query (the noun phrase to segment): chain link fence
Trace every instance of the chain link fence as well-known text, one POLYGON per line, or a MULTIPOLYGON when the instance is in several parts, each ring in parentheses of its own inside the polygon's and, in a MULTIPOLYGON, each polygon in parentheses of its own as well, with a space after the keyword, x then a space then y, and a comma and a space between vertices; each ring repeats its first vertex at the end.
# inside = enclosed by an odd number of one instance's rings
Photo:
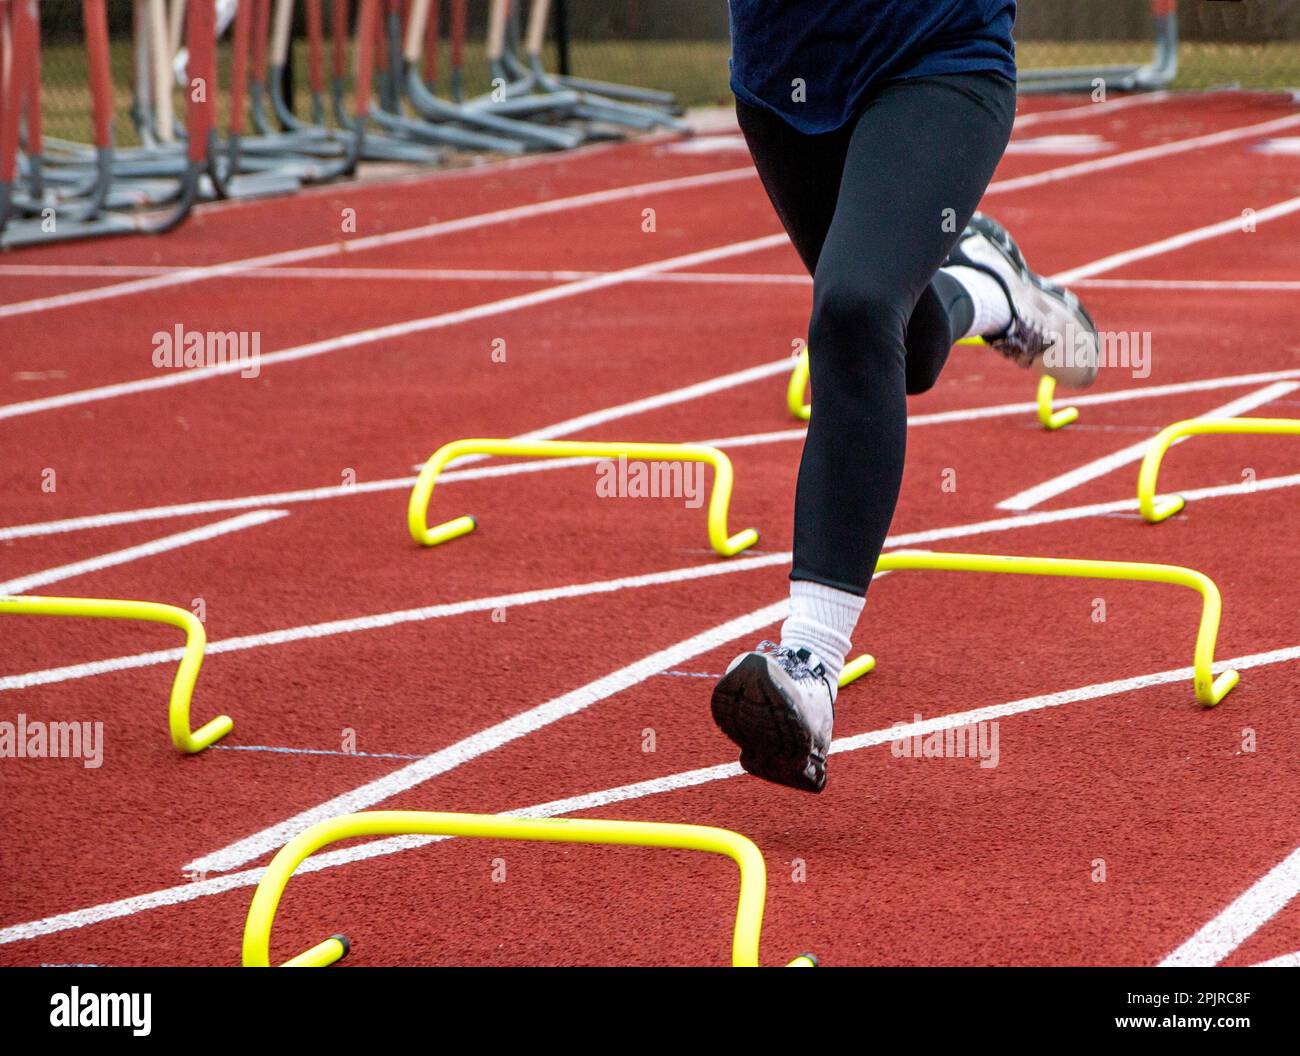
MULTIPOLYGON (((635 82, 672 91, 688 106, 730 104, 727 63, 729 52, 727 14, 723 0, 566 0, 570 66, 576 75, 635 82)), ((1181 41, 1175 90, 1223 87, 1300 89, 1300 0, 1181 0, 1176 6, 1181 41)), ((1151 0, 1020 0, 1016 30, 1020 66, 1023 70, 1139 64, 1151 61, 1156 40, 1151 0)))
MULTIPOLYGON (((685 106, 730 105, 728 19, 723 0, 558 0, 555 20, 562 23, 567 41, 552 31, 546 57, 552 69, 566 65, 577 76, 671 90, 685 106)), ((1180 41, 1175 89, 1234 87, 1257 89, 1300 89, 1300 0, 1181 0, 1176 5, 1180 41)), ((1155 47, 1151 0, 1020 0, 1016 34, 1022 71, 1149 62, 1155 47)), ((87 140, 90 124, 79 0, 39 0, 46 126, 49 136, 87 140)), ((133 72, 132 31, 136 0, 108 0, 117 141, 124 146, 136 143, 131 117, 133 72)), ((486 91, 491 84, 483 48, 487 0, 469 0, 469 38, 465 56, 465 87, 471 94, 486 91)), ((294 73, 299 84, 306 80, 305 46, 295 45, 294 73)), ((219 70, 229 77, 229 34, 219 49, 219 70)), ((443 39, 441 68, 448 67, 449 43, 443 39)))

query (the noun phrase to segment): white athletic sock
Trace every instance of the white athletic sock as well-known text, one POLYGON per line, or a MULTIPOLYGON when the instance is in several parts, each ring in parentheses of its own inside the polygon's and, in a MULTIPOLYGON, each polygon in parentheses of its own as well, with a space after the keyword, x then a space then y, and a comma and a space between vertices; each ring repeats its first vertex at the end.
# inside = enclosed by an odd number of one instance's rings
POLYGON ((992 276, 981 270, 959 265, 940 269, 962 285, 970 296, 974 306, 974 317, 970 330, 964 337, 993 335, 1004 332, 1012 321, 1011 307, 1003 286, 992 276))
POLYGON ((866 601, 863 597, 810 581, 793 580, 790 587, 791 615, 782 626, 781 645, 794 649, 806 648, 824 664, 833 683, 837 680, 851 646, 851 635, 866 601))

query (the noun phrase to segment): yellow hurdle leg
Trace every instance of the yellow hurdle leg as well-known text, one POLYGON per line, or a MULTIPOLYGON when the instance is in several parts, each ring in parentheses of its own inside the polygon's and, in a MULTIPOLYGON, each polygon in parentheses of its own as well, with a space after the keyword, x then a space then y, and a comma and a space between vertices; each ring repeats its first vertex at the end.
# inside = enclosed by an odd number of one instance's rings
MULTIPOLYGON (((766 889, 765 865, 760 851, 750 840, 734 832, 714 827, 665 823, 556 818, 546 819, 419 811, 373 811, 337 817, 315 824, 294 838, 274 856, 256 890, 250 906, 243 937, 242 960, 245 967, 268 967, 270 935, 276 912, 288 879, 305 859, 327 845, 342 840, 365 836, 432 835, 569 843, 654 847, 693 850, 729 856, 739 867, 740 886, 732 948, 732 963, 736 966, 758 966, 760 937, 766 889)), ((337 935, 284 963, 288 966, 323 966, 339 959, 347 952, 347 940, 337 935)), ((791 962, 803 966, 815 960, 807 953, 791 962)))
MULTIPOLYGON (((1217 705, 1238 682, 1239 673, 1228 669, 1215 678, 1213 674, 1214 652, 1221 615, 1221 598, 1216 585, 1203 573, 1179 566, 1143 563, 1094 560, 908 551, 883 553, 877 564, 876 573, 893 570, 942 570, 1159 582, 1189 587, 1202 595, 1203 604, 1194 653, 1194 686, 1197 700, 1206 707, 1217 705)), ((874 659, 866 655, 852 662, 845 670, 854 672, 850 678, 841 680, 841 686, 864 672, 854 665, 863 665, 867 671, 874 667, 874 659)))
POLYGON ((876 663, 875 657, 870 654, 863 654, 849 661, 842 670, 838 680, 838 686, 842 688, 875 669, 876 663))
POLYGON ((1159 523, 1180 511, 1184 505, 1183 497, 1177 495, 1162 497, 1156 495, 1158 474, 1164 455, 1172 445, 1184 438, 1196 435, 1224 434, 1239 435, 1287 435, 1300 436, 1300 420, 1257 418, 1201 418, 1184 420, 1173 424, 1163 430, 1151 441, 1140 467, 1138 481, 1138 497, 1140 513, 1148 523, 1159 523))
POLYGON ((472 516, 461 516, 431 527, 427 525, 428 510, 436 480, 447 464, 456 458, 471 454, 541 458, 620 458, 651 461, 701 462, 712 466, 714 475, 707 520, 710 545, 720 556, 732 556, 752 546, 760 536, 751 527, 729 536, 727 524, 734 474, 730 459, 719 449, 705 445, 694 444, 498 439, 474 438, 454 441, 441 447, 422 467, 408 504, 408 528, 413 539, 425 546, 435 546, 473 531, 477 523, 472 516))
POLYGON ((1049 431, 1055 431, 1075 422, 1079 416, 1078 408, 1073 406, 1057 409, 1053 406, 1057 382, 1051 376, 1043 375, 1039 381, 1036 398, 1038 419, 1041 425, 1049 431))
POLYGON ((345 936, 337 935, 329 938, 306 951, 283 963, 282 967, 326 967, 342 959, 351 949, 345 936))
POLYGON ((203 659, 206 636, 202 623, 188 610, 165 604, 129 600, 32 596, 20 595, 0 597, 0 613, 137 620, 167 624, 185 630, 187 638, 182 659, 174 679, 169 702, 169 725, 172 741, 178 749, 189 754, 199 752, 232 731, 233 723, 229 716, 219 715, 195 731, 190 729, 190 705, 194 687, 203 659))

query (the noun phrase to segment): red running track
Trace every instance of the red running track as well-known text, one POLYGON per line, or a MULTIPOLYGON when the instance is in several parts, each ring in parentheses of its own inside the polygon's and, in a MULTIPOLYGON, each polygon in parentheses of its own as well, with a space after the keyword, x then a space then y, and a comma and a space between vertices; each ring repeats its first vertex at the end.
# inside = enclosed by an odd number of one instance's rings
MULTIPOLYGON (((984 350, 959 348, 935 391, 917 399, 895 545, 1181 563, 1209 573, 1224 594, 1220 658, 1250 657, 1240 685, 1218 710, 1200 710, 1184 676, 1198 615, 1193 594, 1152 585, 906 573, 876 583, 859 636, 881 666, 841 697, 828 791, 809 798, 734 775, 732 748, 707 718, 708 676, 778 623, 766 609, 782 600, 800 427, 784 413, 785 366, 806 322, 810 288, 783 242, 769 208, 734 138, 659 139, 465 172, 325 189, 293 198, 208 208, 175 235, 22 251, 0 259, 0 431, 4 438, 0 581, 11 581, 263 510, 273 519, 30 589, 204 605, 210 648, 193 702, 196 721, 227 711, 237 727, 217 749, 183 759, 165 737, 165 705, 177 635, 163 628, 9 617, 0 649, 0 717, 104 722, 104 765, 89 770, 74 760, 3 760, 6 852, 0 862, 0 963, 235 964, 252 883, 295 818, 327 802, 414 809, 555 812, 726 825, 755 839, 769 864, 765 962, 811 948, 829 964, 1153 964, 1169 958, 1252 964, 1300 950, 1296 811, 1300 629, 1295 603, 1297 445, 1284 438, 1204 438, 1171 451, 1161 480, 1183 490, 1262 482, 1253 492, 1203 497, 1158 529, 1106 504, 1134 497, 1136 461, 1086 474, 1019 514, 998 503, 1148 438, 1164 425, 1247 397, 1253 414, 1299 418, 1300 157, 1258 150, 1268 137, 1300 134, 1300 112, 1282 96, 1218 93, 1082 111, 1076 99, 1036 100, 986 200, 1044 272, 1086 269, 1079 287, 1105 329, 1151 333, 1150 372, 1106 369, 1074 427, 1048 435, 1026 408, 1033 381, 984 350), (591 466, 520 472, 495 459, 438 485, 433 509, 479 516, 475 535, 429 552, 410 544, 403 518, 413 467, 450 438, 541 430, 560 437, 723 441, 737 468, 731 524, 761 529, 759 547, 726 563, 707 550, 703 512, 673 500, 598 501, 591 466), (266 361, 257 378, 190 376, 171 386, 151 363, 153 333, 177 326, 259 332, 266 361), (899 758, 889 747, 894 725, 999 707, 999 762, 899 758), (1091 154, 1055 154, 1041 136, 1092 135, 1091 154), (1253 230, 1198 231, 1248 210, 1267 217, 1253 230), (1238 899, 1272 870, 1271 901, 1238 899), (341 210, 356 210, 358 232, 340 234, 341 210)), ((736 879, 731 865, 680 853, 449 841, 362 856, 351 850, 292 881, 275 932, 276 957, 342 929, 355 941, 349 964, 719 963, 725 960, 736 879)))

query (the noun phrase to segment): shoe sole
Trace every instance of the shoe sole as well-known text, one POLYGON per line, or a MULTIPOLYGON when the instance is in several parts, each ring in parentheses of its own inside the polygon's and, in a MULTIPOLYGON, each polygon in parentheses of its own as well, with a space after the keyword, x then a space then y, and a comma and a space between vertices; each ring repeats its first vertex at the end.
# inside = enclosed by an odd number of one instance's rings
POLYGON ((821 792, 826 782, 826 760, 815 752, 811 733, 801 721, 795 708, 768 675, 766 662, 762 656, 748 656, 722 678, 713 691, 710 710, 719 729, 741 749, 740 764, 750 774, 773 783, 813 793, 821 792), (815 778, 810 778, 805 771, 810 759, 815 765, 815 778))

